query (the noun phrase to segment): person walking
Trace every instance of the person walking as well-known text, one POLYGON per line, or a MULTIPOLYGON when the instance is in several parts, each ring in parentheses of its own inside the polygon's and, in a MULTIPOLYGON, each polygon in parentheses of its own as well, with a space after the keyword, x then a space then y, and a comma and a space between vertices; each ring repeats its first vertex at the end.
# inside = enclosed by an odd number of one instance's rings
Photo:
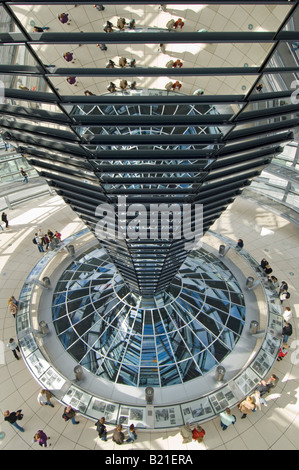
POLYGON ((3 210, 1 218, 2 222, 4 222, 7 229, 9 226, 9 224, 7 215, 3 210))
POLYGON ((77 86, 76 79, 76 77, 74 76, 70 76, 66 78, 66 81, 71 85, 77 86))
POLYGON ((283 347, 284 348, 280 348, 278 354, 277 361, 281 361, 288 353, 288 350, 287 349, 283 347))
POLYGON ((247 417, 247 415, 250 415, 254 409, 255 407, 252 397, 249 396, 238 405, 239 410, 242 412, 241 420, 247 417))
POLYGON ((107 429, 105 425, 105 417, 101 417, 95 424, 99 436, 102 441, 107 441, 107 429))
POLYGON ((291 318, 292 318, 292 312, 290 307, 286 307, 285 310, 282 315, 284 319, 284 321, 288 323, 291 318))
POLYGON ((10 338, 10 339, 7 345, 8 349, 10 349, 12 352, 14 356, 18 361, 20 358, 17 353, 17 350, 20 354, 20 350, 18 345, 15 341, 14 338, 10 338))
POLYGON ((22 419, 23 417, 22 413, 20 412, 23 410, 19 410, 15 412, 9 412, 9 410, 6 410, 4 413, 4 420, 11 424, 13 426, 17 429, 22 432, 24 432, 24 428, 20 426, 17 422, 17 421, 22 419))
POLYGON ((44 27, 34 26, 33 31, 34 32, 39 32, 41 33, 45 31, 50 29, 49 27, 45 27, 44 25, 44 27))
POLYGON ((58 14, 58 16, 59 21, 63 24, 65 24, 69 25, 71 20, 69 19, 69 15, 66 13, 62 13, 58 14))
POLYGON ((28 175, 22 167, 21 166, 20 172, 24 179, 23 180, 24 183, 28 183, 28 175))
POLYGON ((221 412, 220 415, 220 423, 223 431, 227 429, 231 424, 235 424, 236 420, 236 418, 235 416, 231 414, 231 412, 230 408, 226 408, 225 411, 221 412))
POLYGON ((66 52, 63 54, 63 58, 68 62, 70 62, 74 63, 75 59, 74 60, 74 56, 72 52, 66 52))
POLYGON ((105 8, 102 4, 95 4, 92 6, 98 10, 98 11, 102 11, 106 9, 105 8))
POLYGON ((125 441, 128 443, 133 442, 137 440, 137 434, 135 428, 136 427, 132 424, 131 424, 128 430, 129 438, 125 441))
POLYGON ((76 411, 70 406, 68 406, 64 408, 64 412, 62 416, 63 417, 65 421, 71 420, 72 424, 77 425, 75 424, 79 424, 79 421, 76 421, 75 417, 76 415, 76 411))
MULTIPOLYGON (((40 430, 35 434, 34 438, 34 442, 38 442, 40 447, 48 447, 47 442, 48 439, 51 439, 43 432, 45 431, 40 430)), ((51 446, 51 444, 48 445, 51 446)))
POLYGON ((102 43, 103 44, 96 44, 97 47, 102 51, 107 51, 108 48, 107 48, 106 44, 102 43))
POLYGON ((16 304, 12 301, 10 301, 9 304, 9 310, 10 312, 13 316, 15 319, 17 312, 18 308, 16 304))
POLYGON ((41 406, 45 406, 47 405, 52 407, 53 409, 54 405, 53 405, 50 400, 52 396, 51 392, 49 390, 43 389, 39 392, 37 399, 37 400, 40 405, 41 406))
POLYGON ((120 424, 119 423, 115 429, 114 428, 112 439, 116 444, 121 445, 124 441, 125 437, 123 432, 122 431, 122 425, 120 424))

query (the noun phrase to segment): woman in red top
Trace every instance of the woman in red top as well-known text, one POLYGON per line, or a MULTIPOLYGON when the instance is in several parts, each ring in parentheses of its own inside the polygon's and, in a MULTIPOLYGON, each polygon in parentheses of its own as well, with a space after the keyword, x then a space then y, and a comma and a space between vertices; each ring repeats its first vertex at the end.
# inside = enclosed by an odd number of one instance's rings
POLYGON ((199 425, 196 425, 192 432, 192 438, 198 442, 199 443, 201 443, 203 440, 205 433, 204 429, 199 425))
POLYGON ((177 81, 173 83, 172 88, 174 90, 178 89, 179 91, 180 89, 182 86, 182 85, 179 81, 177 81))
POLYGON ((179 26, 181 30, 182 29, 184 25, 184 23, 180 17, 174 24, 174 28, 177 29, 179 26))

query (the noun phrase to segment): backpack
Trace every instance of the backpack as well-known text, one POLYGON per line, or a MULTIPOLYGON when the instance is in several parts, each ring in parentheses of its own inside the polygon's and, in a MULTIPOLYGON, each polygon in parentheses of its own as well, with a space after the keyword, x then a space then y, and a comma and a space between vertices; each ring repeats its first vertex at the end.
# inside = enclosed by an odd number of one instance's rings
POLYGON ((32 242, 34 243, 32 244, 37 244, 37 242, 35 238, 33 238, 32 242))

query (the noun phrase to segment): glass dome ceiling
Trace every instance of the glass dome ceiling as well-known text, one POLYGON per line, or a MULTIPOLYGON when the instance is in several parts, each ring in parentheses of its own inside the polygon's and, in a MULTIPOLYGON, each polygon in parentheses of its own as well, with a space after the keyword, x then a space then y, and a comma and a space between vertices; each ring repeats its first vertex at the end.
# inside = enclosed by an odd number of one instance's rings
POLYGON ((93 248, 72 262, 62 275, 55 289, 52 307, 53 322, 59 339, 67 351, 75 361, 96 375, 112 382, 133 386, 146 386, 161 387, 183 383, 202 376, 223 361, 234 348, 240 337, 245 321, 245 305, 242 291, 235 277, 221 261, 204 249, 192 253, 182 266, 179 275, 164 293, 147 298, 131 293, 102 248, 93 248))

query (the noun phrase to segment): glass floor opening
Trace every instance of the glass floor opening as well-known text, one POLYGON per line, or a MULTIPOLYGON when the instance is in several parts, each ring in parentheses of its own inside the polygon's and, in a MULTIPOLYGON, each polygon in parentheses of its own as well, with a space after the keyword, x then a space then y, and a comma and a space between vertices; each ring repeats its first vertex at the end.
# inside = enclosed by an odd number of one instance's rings
POLYGON ((55 288, 52 305, 52 319, 58 337, 64 348, 75 361, 90 372, 103 379, 119 384, 137 387, 165 387, 184 383, 202 376, 218 365, 232 352, 241 336, 245 322, 245 302, 242 290, 235 276, 221 260, 202 248, 190 254, 167 291, 149 298, 143 298, 131 292, 120 276, 104 251, 99 247, 93 248, 73 260, 61 276, 55 288))

